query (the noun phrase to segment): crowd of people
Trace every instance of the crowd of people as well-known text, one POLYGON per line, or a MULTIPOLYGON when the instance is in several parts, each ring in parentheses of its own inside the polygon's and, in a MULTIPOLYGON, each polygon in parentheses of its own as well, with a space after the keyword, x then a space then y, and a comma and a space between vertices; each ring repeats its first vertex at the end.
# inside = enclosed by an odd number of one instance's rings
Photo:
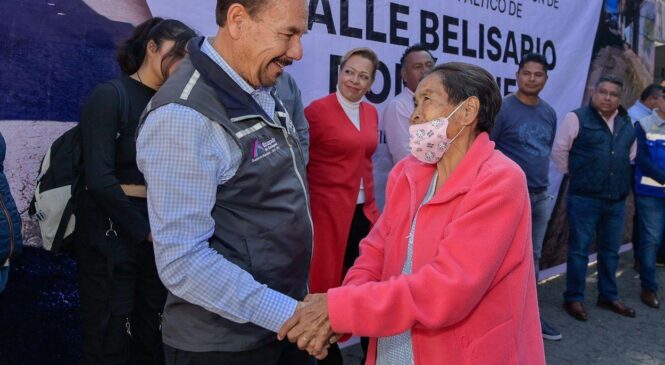
MULTIPOLYGON (((536 292, 542 248, 550 215, 549 161, 569 180, 566 203, 570 231, 563 309, 575 319, 587 321, 584 295, 590 245, 597 242, 599 287, 598 306, 631 318, 636 312, 619 300, 616 273, 629 191, 636 195, 635 259, 642 286, 640 298, 648 307, 659 308, 655 270, 665 244, 665 87, 651 84, 628 112, 621 107, 622 81, 611 75, 602 76, 588 104, 567 114, 558 125, 556 112, 540 95, 548 80, 548 64, 543 54, 525 53, 516 69, 517 91, 503 98, 493 76, 481 67, 461 62, 436 62, 429 50, 418 44, 407 47, 400 60, 403 91, 388 102, 381 114, 364 97, 373 84, 380 59, 370 48, 352 48, 340 60, 336 91, 304 106, 297 83, 284 69, 304 56, 301 38, 306 32, 308 10, 304 1, 217 1, 214 9, 219 30, 214 37, 199 37, 185 23, 154 17, 141 24, 118 49, 119 82, 130 104, 110 81, 97 86, 86 101, 80 119, 84 188, 76 194, 76 244, 83 343, 81 364, 343 364, 337 341, 360 335, 367 364, 544 364, 543 340, 561 340, 562 334, 540 317, 536 292)), ((20 247, 20 220, 0 165, 0 290, 7 281, 8 265, 20 247)), ((0 157, 4 158, 4 140, 0 139, 0 157)))

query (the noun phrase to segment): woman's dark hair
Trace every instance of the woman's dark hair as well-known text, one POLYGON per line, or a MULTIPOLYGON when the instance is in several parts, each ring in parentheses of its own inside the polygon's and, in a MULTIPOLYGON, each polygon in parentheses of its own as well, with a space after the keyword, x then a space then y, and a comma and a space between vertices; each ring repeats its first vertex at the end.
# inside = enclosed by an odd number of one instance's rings
POLYGON ((458 62, 451 62, 438 65, 433 68, 429 73, 438 75, 441 79, 445 90, 448 95, 449 102, 456 105, 473 96, 478 97, 480 104, 478 115, 478 120, 476 129, 478 132, 489 131, 493 128, 496 116, 501 106, 501 94, 498 86, 494 78, 489 72, 482 68, 471 64, 458 62))
POLYGON ((196 36, 195 32, 183 23, 177 20, 154 17, 147 20, 136 27, 130 37, 118 46, 117 53, 117 61, 123 73, 129 75, 135 73, 142 65, 146 55, 146 46, 150 40, 154 41, 159 51, 164 41, 175 41, 173 48, 163 57, 161 68, 162 74, 165 77, 167 72, 173 64, 183 58, 186 53, 186 44, 191 38, 196 36))

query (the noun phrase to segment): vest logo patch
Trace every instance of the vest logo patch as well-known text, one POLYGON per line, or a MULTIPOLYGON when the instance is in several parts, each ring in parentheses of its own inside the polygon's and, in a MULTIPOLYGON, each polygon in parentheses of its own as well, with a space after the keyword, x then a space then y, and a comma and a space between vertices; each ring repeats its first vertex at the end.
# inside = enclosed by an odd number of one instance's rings
POLYGON ((252 157, 251 162, 256 162, 268 156, 279 149, 276 139, 274 137, 264 141, 262 141, 256 138, 251 142, 250 147, 251 149, 250 154, 252 157))

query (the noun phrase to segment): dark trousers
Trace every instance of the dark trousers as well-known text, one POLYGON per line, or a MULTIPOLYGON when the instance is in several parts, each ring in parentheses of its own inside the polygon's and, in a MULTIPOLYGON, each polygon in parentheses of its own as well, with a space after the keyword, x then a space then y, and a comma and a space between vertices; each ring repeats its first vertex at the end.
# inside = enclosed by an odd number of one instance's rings
MULTIPOLYGON (((641 241, 640 234, 639 224, 640 219, 637 201, 637 196, 635 188, 635 183, 636 184, 634 176, 635 176, 635 165, 631 165, 631 191, 632 191, 635 204, 634 205, 633 225, 632 236, 632 241, 634 261, 637 263, 640 261, 639 254, 639 246, 641 241)), ((665 235, 660 243, 659 248, 657 252, 657 259, 665 260, 665 235)))
MULTIPOLYGON (((371 222, 366 217, 363 211, 363 204, 357 204, 356 207, 351 225, 345 253, 344 266, 344 272, 345 272, 352 267, 354 262, 359 255, 359 244, 362 239, 366 237, 369 232, 371 226, 371 222)), ((323 360, 319 360, 317 364, 326 365, 343 365, 343 358, 340 350, 338 344, 332 344, 328 350, 328 356, 323 360)), ((368 343, 368 338, 361 338, 361 344, 366 358, 368 343)), ((362 362, 364 364, 364 358, 362 362)))
POLYGON ((639 219, 637 201, 637 196, 635 188, 635 166, 633 163, 631 166, 631 173, 630 186, 632 193, 634 201, 634 206, 633 225, 631 234, 631 238, 633 249, 634 260, 636 263, 639 262, 638 252, 640 239, 639 238, 639 219))
POLYGON ((164 344, 165 357, 167 365, 271 365, 314 365, 314 358, 310 357, 307 352, 299 350, 296 345, 285 340, 283 341, 274 341, 259 348, 245 351, 233 352, 224 352, 220 351, 210 352, 193 352, 176 349, 164 344))
MULTIPOLYGON (((164 363, 160 329, 161 317, 167 293, 157 274, 152 246, 150 242, 131 242, 116 226, 111 232, 109 220, 100 211, 82 202, 83 207, 77 210, 76 250, 79 272, 80 309, 82 324, 82 355, 81 364, 144 364, 148 365, 164 363)), ((147 214, 145 199, 133 202, 147 214)))
POLYGON ((625 213, 625 199, 619 200, 608 200, 568 194, 567 199, 567 209, 570 231, 568 244, 566 290, 564 294, 564 302, 576 301, 583 302, 585 289, 589 250, 595 237, 597 246, 598 260, 598 299, 607 302, 618 300, 618 293, 616 281, 616 275, 619 259, 618 253, 621 243, 625 213))
POLYGON ((640 242, 639 244, 638 255, 640 266, 640 278, 642 288, 655 292, 658 290, 658 284, 656 280, 656 259, 658 250, 665 236, 665 198, 643 195, 636 195, 636 205, 640 208, 639 231, 640 242))

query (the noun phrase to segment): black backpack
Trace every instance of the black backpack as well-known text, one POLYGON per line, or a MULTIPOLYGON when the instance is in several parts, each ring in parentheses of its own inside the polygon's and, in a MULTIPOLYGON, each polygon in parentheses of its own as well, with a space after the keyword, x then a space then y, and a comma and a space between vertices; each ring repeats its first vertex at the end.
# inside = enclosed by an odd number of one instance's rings
MULTIPOLYGON (((54 141, 42 160, 36 183, 35 191, 29 209, 29 214, 38 220, 44 249, 57 253, 70 252, 73 246, 73 234, 75 227, 74 209, 77 196, 84 189, 83 172, 83 163, 81 149, 80 127, 78 123, 54 141)), ((126 125, 129 120, 129 109, 130 102, 126 90, 119 79, 109 81, 117 90, 122 118, 119 126, 126 125)))

